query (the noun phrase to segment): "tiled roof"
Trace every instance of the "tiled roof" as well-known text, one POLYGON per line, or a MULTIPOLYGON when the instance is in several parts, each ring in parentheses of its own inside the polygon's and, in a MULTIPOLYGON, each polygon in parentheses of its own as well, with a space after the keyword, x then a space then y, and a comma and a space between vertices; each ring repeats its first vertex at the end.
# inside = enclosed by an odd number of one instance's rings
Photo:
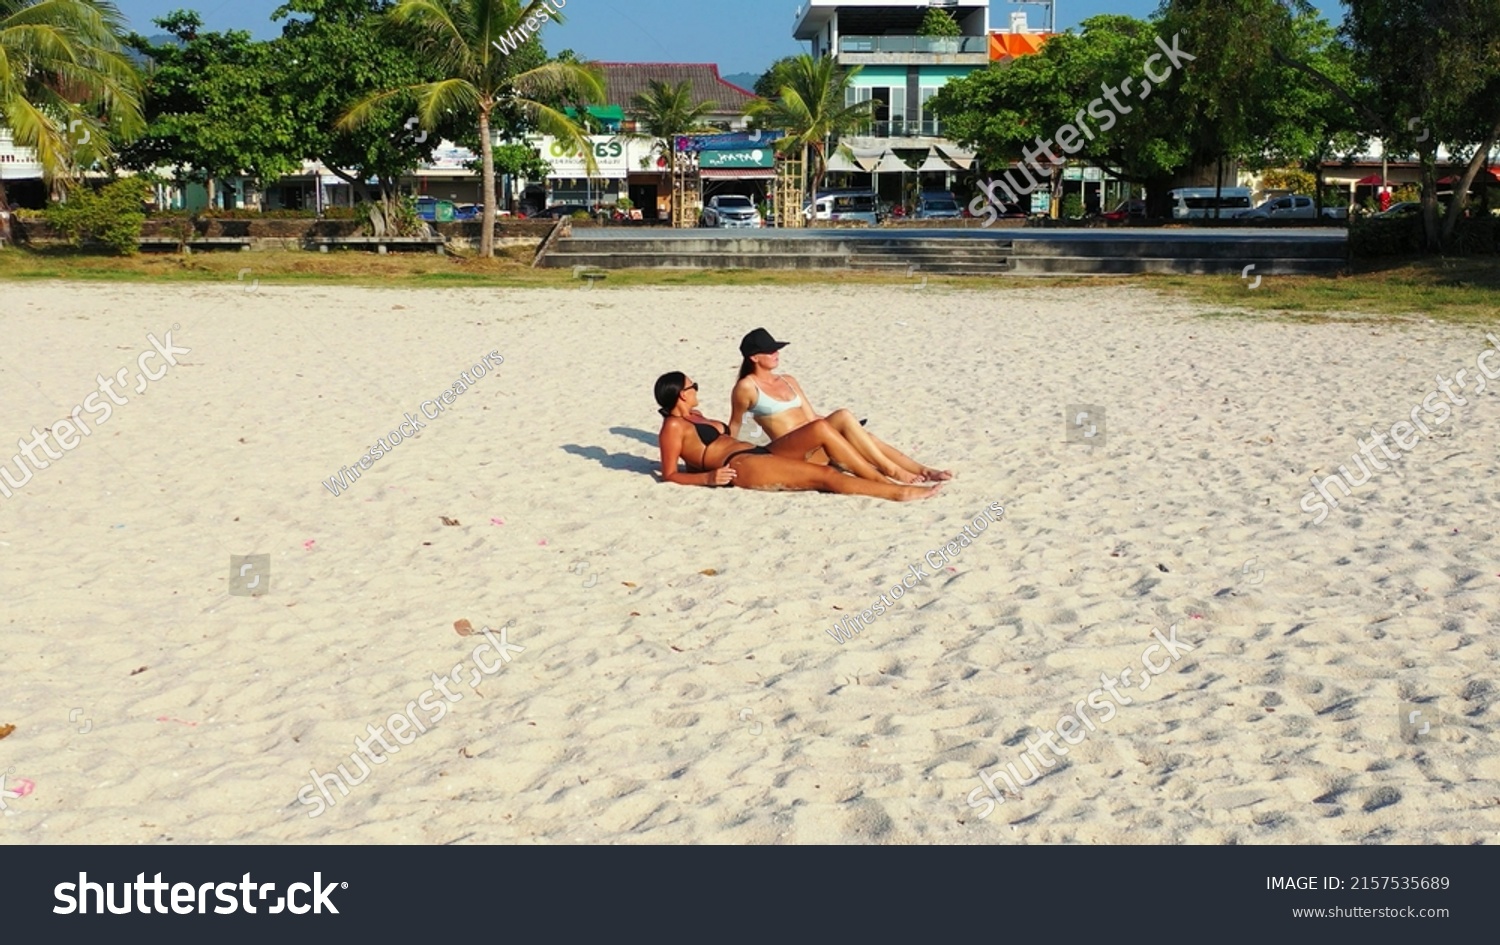
POLYGON ((756 97, 753 93, 725 81, 719 76, 717 64, 708 63, 623 63, 601 62, 595 64, 602 70, 606 87, 606 102, 629 110, 633 96, 650 91, 650 81, 657 80, 672 86, 687 80, 695 104, 707 101, 716 102, 715 114, 743 115, 756 97))

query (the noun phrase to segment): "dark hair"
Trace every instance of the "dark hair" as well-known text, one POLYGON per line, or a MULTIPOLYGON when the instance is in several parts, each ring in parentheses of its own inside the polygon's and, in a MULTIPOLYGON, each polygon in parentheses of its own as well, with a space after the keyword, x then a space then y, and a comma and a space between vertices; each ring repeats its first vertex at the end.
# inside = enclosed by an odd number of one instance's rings
POLYGON ((669 416, 676 404, 686 383, 686 375, 678 370, 661 375, 655 383, 654 396, 661 409, 659 411, 663 417, 669 416))
POLYGON ((744 357, 737 379, 742 379, 751 374, 756 370, 756 366, 749 357, 744 357))

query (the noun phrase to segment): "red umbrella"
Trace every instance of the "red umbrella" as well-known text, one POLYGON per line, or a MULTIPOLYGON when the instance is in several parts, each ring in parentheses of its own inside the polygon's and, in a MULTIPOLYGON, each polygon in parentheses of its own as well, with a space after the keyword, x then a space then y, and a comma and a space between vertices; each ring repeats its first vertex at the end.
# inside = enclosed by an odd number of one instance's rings
POLYGON ((1371 174, 1356 181, 1354 186, 1377 186, 1385 182, 1379 174, 1371 174))
MULTIPOLYGON (((1500 172, 1493 168, 1482 168, 1476 177, 1474 183, 1478 184, 1486 182, 1486 180, 1490 183, 1500 183, 1500 172)), ((1439 179, 1436 184, 1443 185, 1449 185, 1456 184, 1460 179, 1462 175, 1452 175, 1439 179)))

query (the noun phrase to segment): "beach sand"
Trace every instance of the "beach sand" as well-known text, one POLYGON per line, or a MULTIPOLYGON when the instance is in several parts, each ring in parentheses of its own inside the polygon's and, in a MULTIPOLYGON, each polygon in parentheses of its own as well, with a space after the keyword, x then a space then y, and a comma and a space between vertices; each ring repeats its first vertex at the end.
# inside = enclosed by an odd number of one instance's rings
POLYGON ((1256 318, 1202 318, 1203 309, 1138 287, 1027 288, 993 292, 907 287, 376 290, 237 284, 221 286, 5 285, 0 442, 64 418, 110 373, 129 365, 129 401, 0 506, 0 727, 0 773, 36 786, 0 813, 0 842, 1489 843, 1500 837, 1495 624, 1500 613, 1500 544, 1494 532, 1500 399, 1468 391, 1466 405, 1317 524, 1298 506, 1313 474, 1331 475, 1372 427, 1387 429, 1486 346, 1483 329, 1435 325, 1287 324, 1256 318), (782 359, 822 412, 849 406, 879 436, 959 477, 936 499, 910 503, 659 484, 652 382, 674 368, 698 378, 706 413, 726 420, 740 335, 759 324, 790 343, 782 359), (965 799, 992 773, 1175 626, 1191 649, 988 816, 965 799), (309 773, 350 769, 355 740, 420 698, 457 665, 443 717, 383 760, 315 817, 309 773), (323 483, 409 414, 426 423, 336 497, 323 483), (849 642, 835 643, 827 629, 901 581, 914 565, 931 575, 849 642), (173 326, 180 363, 135 394, 136 356, 173 326), (230 595, 230 556, 269 555, 269 594, 230 595), (491 351, 505 359, 430 421, 420 411, 491 351), (994 502, 1006 511, 941 568, 923 562, 994 502), (471 654, 484 638, 455 632, 460 619, 506 632, 509 662, 471 654), (1104 417, 1096 439, 1068 441, 1078 407, 1104 417), (1436 724, 1403 739, 1408 702, 1436 724))

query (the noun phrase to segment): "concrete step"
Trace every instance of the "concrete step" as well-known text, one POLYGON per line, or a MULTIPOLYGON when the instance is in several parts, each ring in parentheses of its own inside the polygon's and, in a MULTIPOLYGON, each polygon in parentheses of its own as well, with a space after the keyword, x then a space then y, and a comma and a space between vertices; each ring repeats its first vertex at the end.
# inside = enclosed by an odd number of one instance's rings
POLYGON ((1346 258, 1346 248, 1343 243, 1307 242, 1271 240, 1250 240, 1213 243, 1199 241, 1145 240, 1053 241, 1040 239, 1017 241, 1014 256, 1133 259, 1166 258, 1244 260, 1242 264, 1262 259, 1336 259, 1342 263, 1346 258))
POLYGON ((553 252, 590 253, 654 253, 673 254, 722 253, 726 252, 739 254, 836 253, 846 254, 850 249, 845 242, 838 240, 726 239, 720 240, 687 238, 681 239, 592 239, 574 237, 559 241, 553 252))
POLYGON ((1004 275, 1010 272, 1009 260, 999 259, 983 263, 955 262, 891 263, 862 260, 850 260, 849 268, 855 271, 899 274, 914 273, 960 275, 1004 275))
MULTIPOLYGON (((1041 256, 1018 256, 1011 259, 1011 275, 1130 275, 1144 273, 1173 274, 1207 274, 1241 276, 1245 264, 1239 259, 1230 260, 1206 258, 1117 258, 1041 256)), ((1265 277, 1277 275, 1306 275, 1335 273, 1346 267, 1344 260, 1322 259, 1283 259, 1257 259, 1255 274, 1265 277)))
POLYGON ((670 268, 693 269, 843 269, 849 267, 847 254, 781 253, 691 253, 623 252, 601 253, 554 252, 548 254, 541 263, 541 267, 568 269, 578 266, 610 270, 638 268, 649 269, 670 268))

